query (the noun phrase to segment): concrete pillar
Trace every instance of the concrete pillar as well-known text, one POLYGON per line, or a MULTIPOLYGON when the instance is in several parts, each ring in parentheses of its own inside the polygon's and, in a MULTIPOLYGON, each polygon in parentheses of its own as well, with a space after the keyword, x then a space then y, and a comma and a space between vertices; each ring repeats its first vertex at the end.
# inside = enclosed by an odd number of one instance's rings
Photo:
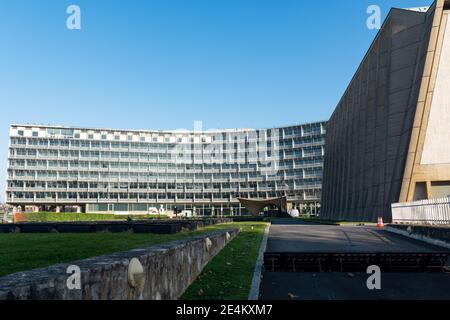
POLYGON ((56 211, 58 213, 62 212, 61 211, 61 210, 60 206, 56 206, 55 212, 56 211))
POLYGON ((433 198, 432 191, 431 181, 426 181, 426 185, 427 199, 431 199, 433 198))

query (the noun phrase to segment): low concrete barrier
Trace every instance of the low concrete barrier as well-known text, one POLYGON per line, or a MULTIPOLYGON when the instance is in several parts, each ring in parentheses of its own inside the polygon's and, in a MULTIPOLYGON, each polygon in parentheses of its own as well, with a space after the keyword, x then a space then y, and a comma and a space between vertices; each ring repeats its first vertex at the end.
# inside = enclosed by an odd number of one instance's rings
POLYGON ((255 217, 243 216, 241 217, 237 216, 232 218, 234 222, 263 222, 268 220, 267 218, 263 217, 255 217))
POLYGON ((450 227, 426 226, 411 225, 395 224, 390 224, 386 226, 385 230, 408 237, 414 239, 422 241, 431 244, 450 249, 450 227))
POLYGON ((96 257, 68 264, 60 264, 46 268, 13 274, 0 278, 0 299, 17 300, 31 299, 62 300, 170 300, 179 298, 212 258, 218 253, 239 233, 239 229, 234 228, 209 233, 194 237, 141 249, 137 249, 122 253, 118 253, 96 257), (70 289, 67 283, 71 281, 68 269, 72 265, 80 268, 80 289, 70 289))

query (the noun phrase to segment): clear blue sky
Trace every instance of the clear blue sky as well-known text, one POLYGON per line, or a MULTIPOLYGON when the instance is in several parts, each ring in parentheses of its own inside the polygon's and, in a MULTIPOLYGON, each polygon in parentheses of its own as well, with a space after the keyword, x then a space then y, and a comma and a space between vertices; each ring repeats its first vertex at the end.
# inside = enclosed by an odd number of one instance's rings
POLYGON ((381 6, 384 19, 391 7, 411 7, 429 5, 432 0, 347 0, 325 1, 280 0, 73 0, 0 0, 0 201, 4 200, 9 123, 31 123, 133 129, 167 129, 192 128, 194 120, 202 120, 205 128, 270 127, 328 119, 377 32, 366 28, 367 6, 374 4, 381 6), (73 3, 81 7, 82 29, 77 32, 66 29, 66 8, 73 3))

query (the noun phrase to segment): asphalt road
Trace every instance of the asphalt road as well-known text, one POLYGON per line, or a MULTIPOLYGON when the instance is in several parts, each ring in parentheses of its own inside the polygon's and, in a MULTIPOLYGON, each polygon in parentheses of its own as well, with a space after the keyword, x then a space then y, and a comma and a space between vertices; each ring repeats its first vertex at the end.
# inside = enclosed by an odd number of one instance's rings
MULTIPOLYGON (((399 300, 410 299, 414 300, 433 299, 450 299, 450 274, 440 273, 382 273, 381 278, 382 290, 368 290, 366 283, 369 275, 362 273, 313 273, 263 272, 263 278, 261 284, 261 298, 267 300, 288 300, 292 299, 309 300, 355 300, 390 299, 399 300)), ((271 227, 266 252, 411 252, 447 251, 445 249, 384 231, 373 227, 349 226, 333 226, 301 223, 292 221, 287 222, 277 221, 271 227)))
POLYGON ((266 252, 362 252, 366 253, 375 252, 420 252, 443 251, 442 248, 431 245, 382 230, 375 227, 353 226, 341 226, 310 224, 303 223, 283 222, 282 221, 271 225, 270 232, 266 252))

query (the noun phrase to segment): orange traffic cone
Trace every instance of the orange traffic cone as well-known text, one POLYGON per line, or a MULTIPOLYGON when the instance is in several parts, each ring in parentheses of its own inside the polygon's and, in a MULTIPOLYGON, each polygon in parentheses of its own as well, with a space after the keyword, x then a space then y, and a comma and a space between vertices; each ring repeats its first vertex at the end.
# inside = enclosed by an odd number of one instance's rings
POLYGON ((383 228, 384 226, 383 220, 382 217, 378 217, 378 221, 377 226, 379 228, 383 228))

